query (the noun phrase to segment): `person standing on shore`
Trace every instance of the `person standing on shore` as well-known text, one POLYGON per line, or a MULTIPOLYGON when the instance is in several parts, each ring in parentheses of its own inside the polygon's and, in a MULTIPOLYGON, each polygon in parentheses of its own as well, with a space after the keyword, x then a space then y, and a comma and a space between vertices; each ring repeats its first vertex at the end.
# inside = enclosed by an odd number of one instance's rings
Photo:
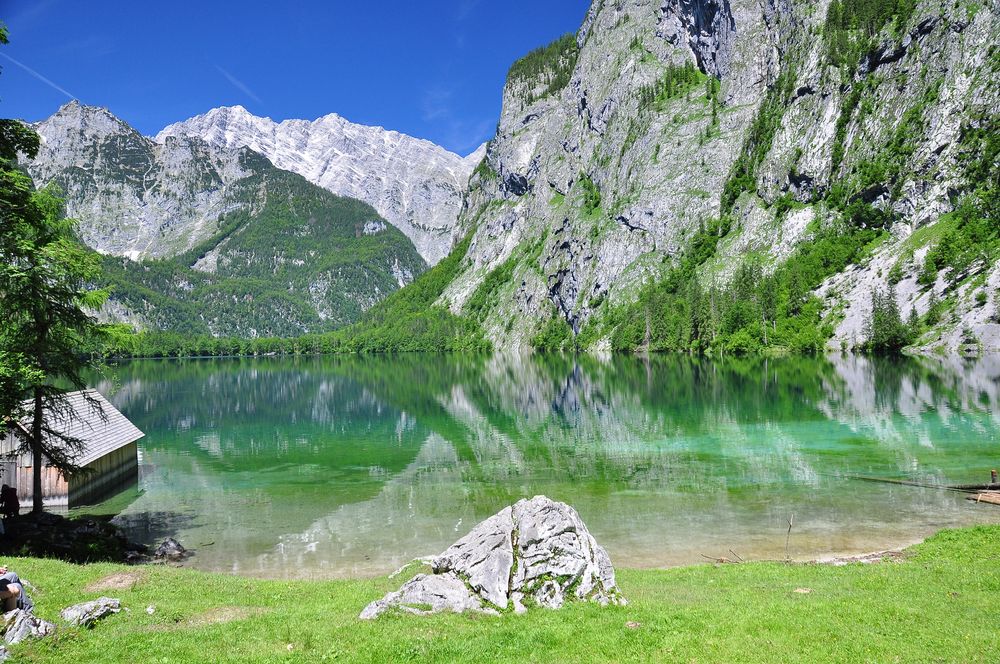
POLYGON ((19 514, 20 507, 19 500, 16 489, 4 483, 0 489, 0 513, 5 519, 19 514))

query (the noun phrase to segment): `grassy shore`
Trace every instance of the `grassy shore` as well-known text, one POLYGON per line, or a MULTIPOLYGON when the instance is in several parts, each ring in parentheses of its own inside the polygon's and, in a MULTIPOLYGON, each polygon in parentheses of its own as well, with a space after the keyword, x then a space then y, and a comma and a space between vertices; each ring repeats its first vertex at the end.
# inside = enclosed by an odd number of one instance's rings
POLYGON ((373 622, 358 621, 357 615, 368 602, 399 586, 400 578, 318 582, 283 582, 226 576, 165 567, 131 567, 109 564, 76 565, 47 559, 7 559, 8 564, 35 585, 36 614, 57 622, 59 608, 103 595, 119 597, 130 611, 109 618, 90 630, 62 629, 55 637, 16 648, 17 661, 40 662, 470 661, 659 662, 991 662, 1000 661, 1000 614, 995 610, 1000 591, 1000 525, 942 532, 908 551, 900 560, 838 567, 814 564, 755 563, 695 566, 665 570, 618 570, 618 580, 631 605, 606 609, 577 603, 557 612, 537 609, 524 616, 441 615, 432 617, 388 616, 373 622))

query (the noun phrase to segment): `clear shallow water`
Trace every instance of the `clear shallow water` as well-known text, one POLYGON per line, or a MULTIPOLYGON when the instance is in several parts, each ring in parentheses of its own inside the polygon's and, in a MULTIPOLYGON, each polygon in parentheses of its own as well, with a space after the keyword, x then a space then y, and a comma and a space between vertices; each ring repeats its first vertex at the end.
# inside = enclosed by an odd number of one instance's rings
POLYGON ((788 553, 800 559, 908 545, 942 527, 1000 521, 1000 508, 972 504, 949 491, 857 481, 845 475, 865 475, 941 483, 984 482, 1000 460, 1000 358, 880 361, 858 358, 704 361, 681 357, 578 359, 568 357, 488 358, 420 356, 130 362, 116 367, 114 379, 93 382, 148 435, 140 444, 140 485, 89 511, 112 512, 132 538, 149 543, 172 535, 197 552, 190 565, 208 570, 293 577, 357 576, 390 572, 413 558, 440 552, 479 521, 520 498, 542 493, 574 505, 617 566, 645 567, 698 562, 734 551, 746 559, 784 557, 788 517, 795 515, 788 553))

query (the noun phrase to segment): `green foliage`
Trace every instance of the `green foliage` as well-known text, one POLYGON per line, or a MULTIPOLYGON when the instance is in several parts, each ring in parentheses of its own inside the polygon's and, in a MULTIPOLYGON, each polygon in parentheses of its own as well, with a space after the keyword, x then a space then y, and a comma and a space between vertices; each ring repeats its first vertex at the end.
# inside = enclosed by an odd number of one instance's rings
POLYGON ((903 277, 903 264, 902 260, 898 260, 890 270, 887 276, 888 282, 893 286, 899 283, 903 277))
MULTIPOLYGON (((0 311, 4 311, 0 329, 0 380, 5 394, 1 401, 0 421, 12 416, 31 417, 23 447, 33 457, 33 511, 43 511, 42 459, 65 475, 79 471, 75 459, 83 442, 52 423, 52 417, 73 418, 73 411, 66 408, 65 388, 82 389, 87 385, 82 373, 92 362, 79 351, 101 333, 100 325, 86 312, 101 306, 107 293, 90 287, 99 274, 99 260, 76 241, 73 221, 64 218, 62 203, 52 188, 32 192, 30 179, 15 171, 16 165, 9 158, 9 133, 0 137, 0 179, 19 186, 3 195, 4 222, 0 228, 0 311), (18 401, 30 397, 32 406, 22 413, 18 401)), ((15 130, 13 142, 23 144, 26 134, 15 130)))
POLYGON ((847 66, 851 72, 856 68, 859 59, 876 45, 878 36, 887 25, 891 25, 895 33, 899 33, 905 26, 917 5, 916 0, 832 0, 828 8, 823 34, 828 60, 834 66, 847 66))
POLYGON ((244 209, 221 217, 215 235, 180 256, 137 262, 118 257, 103 257, 103 283, 113 288, 113 298, 142 316, 154 330, 187 334, 238 337, 292 336, 329 331, 358 321, 367 308, 399 287, 393 272, 394 265, 417 276, 427 267, 407 238, 399 230, 382 221, 373 208, 357 200, 334 195, 293 174, 269 169, 240 183, 250 197, 253 191, 267 191, 266 204, 252 215, 244 209), (215 265, 213 272, 194 268, 208 257, 215 265))
POLYGON ((989 119, 977 128, 966 128, 962 137, 962 147, 966 161, 966 177, 974 189, 963 198, 948 220, 950 224, 939 241, 928 251, 919 281, 923 285, 933 284, 940 270, 948 269, 950 283, 959 283, 976 263, 981 267, 992 265, 1000 249, 1000 138, 995 120, 989 119))
POLYGON ((472 320, 454 315, 444 308, 435 305, 446 287, 457 276, 471 240, 471 234, 457 245, 449 255, 410 284, 394 292, 363 315, 360 322, 330 333, 289 338, 220 338, 159 332, 145 333, 118 339, 117 343, 106 349, 107 354, 116 357, 204 357, 238 355, 348 353, 479 351, 489 349, 480 327, 472 320))
POLYGON ((575 340, 572 328, 558 310, 553 308, 548 319, 544 322, 539 330, 531 339, 531 345, 533 349, 544 352, 555 352, 566 351, 575 349, 575 340))
POLYGON ((771 148, 774 137, 781 124, 784 113, 792 98, 796 79, 796 68, 791 65, 786 65, 773 85, 769 87, 767 93, 750 126, 740 154, 733 165, 723 189, 720 205, 723 214, 728 214, 743 191, 755 191, 757 170, 771 148))
POLYGON ((556 94, 568 85, 576 64, 579 53, 579 49, 575 35, 566 34, 546 46, 535 49, 514 63, 508 72, 507 81, 508 90, 513 84, 521 87, 521 99, 526 105, 545 96, 556 94))
POLYGON ((578 181, 582 194, 581 208, 584 217, 590 218, 597 216, 601 208, 602 198, 600 190, 590 177, 585 173, 581 173, 578 181))
POLYGON ((865 345, 868 352, 883 353, 897 353, 904 347, 913 342, 915 321, 911 320, 909 326, 904 323, 897 304, 895 290, 891 286, 886 290, 874 289, 872 293, 872 311, 865 324, 865 345))
POLYGON ((924 323, 928 326, 933 326, 940 322, 950 306, 950 302, 939 298, 936 291, 931 291, 929 298, 928 309, 924 317, 924 323))
POLYGON ((601 324, 610 331, 613 349, 626 351, 642 348, 653 351, 700 352, 747 354, 781 350, 800 352, 819 352, 832 333, 832 328, 823 321, 823 303, 811 293, 826 279, 866 255, 868 246, 885 233, 882 213, 859 201, 836 223, 816 231, 811 240, 801 244, 789 259, 770 274, 765 274, 762 264, 752 259, 744 263, 725 287, 702 283, 697 269, 715 254, 719 238, 729 231, 728 219, 718 220, 695 234, 682 260, 660 280, 644 287, 635 303, 613 309, 601 324))
POLYGON ((480 321, 485 318, 490 309, 496 306, 500 298, 501 291, 512 279, 514 270, 517 266, 519 254, 515 252, 485 277, 467 301, 463 311, 473 319, 480 321))
POLYGON ((775 219, 779 221, 783 220, 789 211, 796 209, 800 209, 805 206, 796 200, 791 192, 787 192, 776 199, 773 207, 775 215, 775 219))
POLYGON ((663 73, 654 83, 643 86, 638 90, 639 107, 640 111, 653 110, 659 112, 663 110, 667 101, 684 96, 703 81, 707 81, 706 85, 711 85, 711 79, 701 72, 692 63, 688 62, 682 65, 669 64, 663 73))
POLYGON ((486 182, 495 180, 499 177, 497 173, 490 164, 486 156, 484 156, 473 172, 473 176, 478 176, 481 181, 486 182))

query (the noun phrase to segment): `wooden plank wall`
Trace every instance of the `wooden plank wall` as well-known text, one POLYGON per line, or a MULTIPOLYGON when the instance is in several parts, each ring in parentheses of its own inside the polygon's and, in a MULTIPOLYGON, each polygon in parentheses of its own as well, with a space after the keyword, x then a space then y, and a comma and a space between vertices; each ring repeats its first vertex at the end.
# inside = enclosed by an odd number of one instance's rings
MULTIPOLYGON (((43 465, 42 474, 42 494, 46 505, 66 505, 68 497, 68 483, 55 468, 43 465)), ((20 466, 17 472, 17 487, 19 500, 22 506, 30 506, 33 492, 33 466, 20 466)))
MULTIPOLYGON (((56 469, 48 466, 43 467, 42 478, 43 499, 46 505, 74 507, 100 498, 111 490, 127 484, 137 478, 138 469, 137 456, 137 443, 133 442, 97 460, 85 467, 91 469, 91 473, 75 475, 67 481, 56 469)), ((31 465, 16 467, 16 486, 22 507, 30 506, 32 495, 33 469, 31 465)), ((6 471, 2 482, 11 483, 6 471)), ((14 464, 4 464, 5 471, 14 464)))
POLYGON ((68 505, 72 507, 99 499, 112 491, 136 480, 138 476, 137 442, 133 442, 100 458, 86 467, 93 470, 91 474, 75 476, 69 480, 68 505))

